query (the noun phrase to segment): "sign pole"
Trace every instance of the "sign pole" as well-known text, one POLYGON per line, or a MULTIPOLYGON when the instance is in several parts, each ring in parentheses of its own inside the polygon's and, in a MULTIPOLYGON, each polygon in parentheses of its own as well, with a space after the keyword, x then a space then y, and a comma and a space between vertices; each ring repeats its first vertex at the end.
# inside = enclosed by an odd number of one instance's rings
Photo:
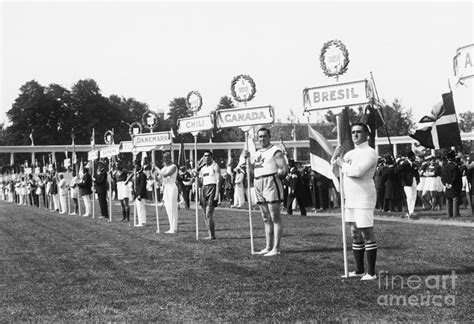
POLYGON ((92 219, 96 218, 95 217, 95 188, 94 171, 94 160, 92 160, 91 165, 91 174, 93 182, 92 185, 92 219))
MULTIPOLYGON (((252 199, 251 195, 250 176, 250 157, 246 158, 247 180, 247 188, 248 204, 249 226, 250 236, 251 250, 251 254, 254 254, 254 245, 253 234, 252 213, 252 199)), ((249 134, 248 133, 249 131, 248 128, 245 132, 245 149, 247 152, 249 148, 248 143, 249 134)))
MULTIPOLYGON (((158 200, 158 192, 156 184, 155 178, 153 175, 153 180, 154 196, 155 212, 156 216, 157 228, 156 233, 160 233, 159 215, 158 200)), ((152 162, 155 167, 157 167, 155 161, 156 161, 155 156, 155 150, 153 150, 151 151, 152 157, 152 162)))
POLYGON ((114 161, 114 156, 112 156, 109 161, 110 161, 109 166, 109 205, 109 218, 108 222, 112 222, 112 183, 112 163, 110 162, 114 161))
POLYGON ((194 139, 195 165, 195 172, 196 176, 195 181, 195 212, 196 232, 196 240, 199 240, 199 215, 198 206, 199 198, 198 177, 198 163, 197 142, 197 138, 198 132, 193 132, 194 139))
MULTIPOLYGON (((344 273, 343 278, 348 278, 348 265, 347 256, 346 235, 345 212, 345 205, 344 182, 344 173, 342 173, 341 167, 339 167, 340 181, 340 185, 341 207, 341 223, 342 229, 343 251, 344 269, 344 273)), ((337 131, 338 145, 341 146, 342 144, 340 125, 341 125, 341 116, 340 114, 336 116, 337 120, 337 131)))

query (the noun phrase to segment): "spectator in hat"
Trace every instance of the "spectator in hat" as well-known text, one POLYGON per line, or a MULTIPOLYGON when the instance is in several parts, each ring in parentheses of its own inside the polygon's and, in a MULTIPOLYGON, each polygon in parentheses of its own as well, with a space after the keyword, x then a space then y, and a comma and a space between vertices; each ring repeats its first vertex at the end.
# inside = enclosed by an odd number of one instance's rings
POLYGON ((459 217, 460 215, 459 210, 461 198, 462 186, 462 178, 461 171, 458 165, 455 161, 456 153, 452 150, 447 153, 448 164, 444 165, 441 174, 441 179, 443 184, 446 188, 447 212, 448 217, 459 217))

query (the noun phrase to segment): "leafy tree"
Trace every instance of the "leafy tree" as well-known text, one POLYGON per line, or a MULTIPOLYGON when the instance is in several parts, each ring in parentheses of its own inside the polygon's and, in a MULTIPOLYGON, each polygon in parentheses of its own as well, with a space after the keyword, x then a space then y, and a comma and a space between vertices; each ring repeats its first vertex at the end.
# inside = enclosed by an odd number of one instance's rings
POLYGON ((468 133, 472 131, 474 127, 474 113, 471 111, 467 111, 469 112, 461 113, 459 115, 460 119, 459 120, 459 125, 461 132, 463 132, 468 133))
POLYGON ((103 143, 102 135, 108 130, 121 127, 121 116, 119 108, 115 106, 106 98, 100 94, 100 89, 95 81, 91 79, 79 80, 74 86, 73 84, 71 93, 72 101, 72 107, 74 111, 74 118, 73 122, 78 143, 89 143, 93 127, 95 130, 95 143, 103 143))
POLYGON ((411 109, 407 109, 402 107, 398 99, 395 99, 391 106, 385 104, 381 109, 386 125, 378 129, 378 137, 387 137, 387 128, 390 136, 406 136, 413 124, 412 119, 413 118, 411 109))
MULTIPOLYGON (((216 128, 212 130, 213 140, 215 142, 226 142, 245 141, 245 135, 243 131, 239 128, 228 128, 218 129, 216 128)), ((235 105, 231 97, 226 96, 222 96, 216 108, 216 112, 218 110, 235 108, 235 105)))
POLYGON ((175 98, 171 101, 169 105, 170 109, 168 113, 167 125, 168 129, 172 130, 176 135, 175 141, 178 142, 183 138, 184 141, 189 142, 194 141, 191 134, 186 134, 182 135, 177 133, 178 125, 178 119, 188 117, 190 117, 192 114, 187 107, 186 98, 182 97, 178 97, 180 98, 175 98))
POLYGON ((141 123, 142 118, 145 113, 149 111, 148 105, 144 103, 138 101, 133 98, 128 98, 120 97, 117 95, 111 95, 108 99, 109 103, 118 110, 120 119, 120 124, 114 128, 115 142, 117 143, 121 141, 130 141, 129 129, 129 125, 135 122, 141 123))

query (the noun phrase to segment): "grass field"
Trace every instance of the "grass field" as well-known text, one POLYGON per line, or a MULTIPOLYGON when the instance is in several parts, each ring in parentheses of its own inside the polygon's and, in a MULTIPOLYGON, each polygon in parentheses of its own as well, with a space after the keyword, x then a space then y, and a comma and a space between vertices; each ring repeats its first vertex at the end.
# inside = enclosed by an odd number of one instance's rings
MULTIPOLYGON (((157 234, 153 207, 149 206, 148 227, 134 228, 120 222, 119 206, 114 206, 115 223, 74 216, 65 216, 42 210, 0 202, 1 281, 0 322, 19 321, 185 321, 211 322, 312 321, 318 320, 351 321, 474 321, 472 298, 474 279, 472 227, 467 227, 376 221, 376 231, 379 248, 377 271, 385 271, 381 280, 365 282, 355 279, 341 279, 343 264, 340 219, 335 216, 306 217, 284 216, 283 255, 270 258, 251 255, 247 214, 241 211, 216 210, 217 241, 196 241, 194 211, 180 210, 179 234, 157 234), (442 275, 452 275, 443 281, 442 275)), ((253 212, 255 250, 264 247, 263 225, 258 212, 253 212)), ((169 228, 163 208, 160 215, 161 232, 169 228)), ((205 237, 203 221, 201 222, 201 237, 205 237)), ((349 244, 349 265, 353 261, 349 244)))

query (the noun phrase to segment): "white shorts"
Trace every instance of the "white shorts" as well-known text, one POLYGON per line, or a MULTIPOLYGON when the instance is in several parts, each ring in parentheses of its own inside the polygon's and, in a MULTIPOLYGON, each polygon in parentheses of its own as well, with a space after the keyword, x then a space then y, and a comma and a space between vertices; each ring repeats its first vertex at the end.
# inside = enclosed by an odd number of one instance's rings
POLYGON ((374 225, 374 209, 349 208, 345 208, 345 221, 348 222, 352 222, 356 223, 357 228, 364 228, 373 227, 374 225))
POLYGON ((117 182, 117 195, 119 200, 123 200, 124 198, 128 198, 130 201, 132 198, 131 189, 129 185, 130 183, 126 185, 124 181, 119 181, 121 182, 117 182))

